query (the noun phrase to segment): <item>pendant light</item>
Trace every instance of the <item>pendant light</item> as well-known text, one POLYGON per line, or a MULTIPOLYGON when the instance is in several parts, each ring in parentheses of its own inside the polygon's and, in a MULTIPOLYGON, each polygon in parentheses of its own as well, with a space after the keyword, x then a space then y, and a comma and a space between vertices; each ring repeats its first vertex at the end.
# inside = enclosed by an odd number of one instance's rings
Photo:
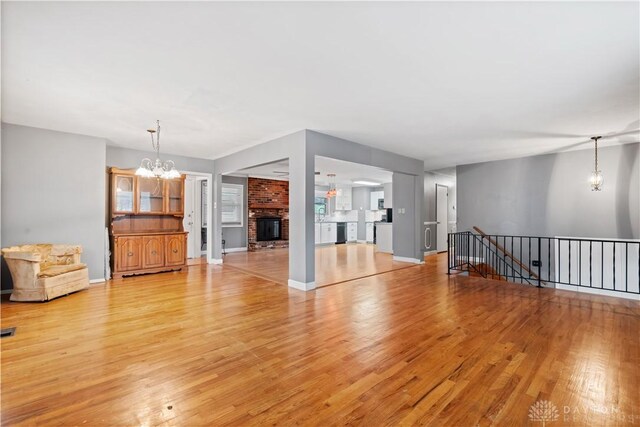
POLYGON ((595 159, 594 170, 592 173, 589 182, 590 180, 591 191, 601 191, 603 183, 603 177, 602 172, 599 168, 598 161, 598 141, 602 136, 595 136, 590 138, 594 141, 595 149, 595 159))
POLYGON ((337 195, 337 191, 335 181, 335 174, 331 173, 332 174, 327 174, 327 175, 329 182, 329 189, 326 194, 327 198, 331 198, 336 196, 337 195))
POLYGON ((160 133, 160 127, 159 120, 157 120, 157 129, 147 129, 151 137, 152 146, 156 154, 156 159, 154 163, 148 158, 144 158, 141 162, 140 167, 136 170, 135 174, 142 177, 151 178, 174 179, 180 177, 180 172, 176 170, 174 162, 172 160, 162 161, 160 159, 160 147, 159 143, 160 133), (153 135, 157 133, 155 140, 153 135))

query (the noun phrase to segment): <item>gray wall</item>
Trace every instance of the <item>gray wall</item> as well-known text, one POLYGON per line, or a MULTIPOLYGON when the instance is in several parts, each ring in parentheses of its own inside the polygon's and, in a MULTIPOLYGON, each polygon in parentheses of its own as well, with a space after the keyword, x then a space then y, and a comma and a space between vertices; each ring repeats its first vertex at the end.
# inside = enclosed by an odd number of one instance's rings
POLYGON ((600 167, 604 176, 604 186, 602 192, 592 192, 589 187, 588 178, 593 168, 593 149, 460 166, 457 169, 458 231, 470 230, 472 226, 478 226, 487 233, 504 234, 519 234, 539 236, 569 236, 603 238, 640 239, 640 144, 636 143, 609 147, 604 142, 599 152, 600 167))
MULTIPOLYGON (((82 259, 88 266, 91 280, 104 278, 105 213, 105 175, 104 170, 106 140, 87 136, 2 123, 2 200, 1 227, 3 231, 1 247, 30 243, 66 243, 83 245, 82 259)), ((10 279, 4 271, 2 289, 10 289, 10 279)))
POLYGON ((248 219, 248 192, 247 179, 246 177, 222 176, 222 182, 232 184, 243 185, 244 189, 244 194, 243 198, 244 206, 244 225, 241 227, 222 227, 222 237, 225 241, 225 249, 236 248, 242 248, 247 247, 248 219))

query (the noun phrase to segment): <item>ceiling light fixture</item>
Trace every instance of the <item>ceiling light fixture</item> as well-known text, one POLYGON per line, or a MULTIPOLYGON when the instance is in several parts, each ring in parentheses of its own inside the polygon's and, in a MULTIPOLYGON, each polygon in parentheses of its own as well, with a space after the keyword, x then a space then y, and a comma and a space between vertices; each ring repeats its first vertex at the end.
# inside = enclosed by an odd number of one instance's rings
POLYGON ((326 194, 326 197, 329 198, 335 197, 337 194, 337 190, 335 182, 335 174, 332 173, 327 175, 329 183, 329 189, 326 194))
POLYGON ((603 183, 603 177, 602 172, 599 168, 598 161, 598 141, 602 136, 595 136, 590 138, 594 141, 595 149, 595 166, 590 178, 590 185, 592 191, 601 191, 603 183))
POLYGON ((367 180, 363 179, 353 180, 354 185, 355 184, 371 186, 377 186, 381 185, 380 183, 367 180))
POLYGON ((160 133, 160 127, 159 120, 157 120, 157 129, 147 129, 151 136, 152 147, 156 153, 156 159, 154 163, 148 158, 144 158, 141 162, 140 167, 136 170, 135 174, 142 177, 151 178, 174 179, 180 177, 180 173, 176 170, 174 162, 172 160, 162 161, 160 159, 160 147, 159 143, 160 133), (154 140, 154 134, 157 133, 157 136, 154 140))

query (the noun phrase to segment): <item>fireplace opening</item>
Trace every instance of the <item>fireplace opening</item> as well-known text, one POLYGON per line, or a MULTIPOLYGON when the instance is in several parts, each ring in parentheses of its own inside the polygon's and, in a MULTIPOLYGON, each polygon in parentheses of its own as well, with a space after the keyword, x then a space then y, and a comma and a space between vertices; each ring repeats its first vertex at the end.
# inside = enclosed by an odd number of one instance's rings
POLYGON ((267 241, 280 240, 282 239, 281 232, 281 218, 257 218, 257 241, 267 241))

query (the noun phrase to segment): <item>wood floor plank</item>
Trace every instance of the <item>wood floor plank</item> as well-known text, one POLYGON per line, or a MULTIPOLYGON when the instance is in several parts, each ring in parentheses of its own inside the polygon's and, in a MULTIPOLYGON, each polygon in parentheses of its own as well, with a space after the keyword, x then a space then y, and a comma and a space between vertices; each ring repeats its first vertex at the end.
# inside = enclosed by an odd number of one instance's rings
POLYGON ((1 340, 1 416, 3 425, 329 425, 539 425, 528 418, 529 407, 538 400, 549 400, 558 408, 560 419, 551 425, 629 425, 629 420, 640 423, 640 303, 636 302, 485 280, 477 277, 446 276, 446 257, 430 256, 425 265, 396 270, 304 293, 227 266, 194 265, 184 272, 156 274, 112 281, 47 303, 16 303, 2 299, 1 327, 17 326, 17 335, 1 340))

